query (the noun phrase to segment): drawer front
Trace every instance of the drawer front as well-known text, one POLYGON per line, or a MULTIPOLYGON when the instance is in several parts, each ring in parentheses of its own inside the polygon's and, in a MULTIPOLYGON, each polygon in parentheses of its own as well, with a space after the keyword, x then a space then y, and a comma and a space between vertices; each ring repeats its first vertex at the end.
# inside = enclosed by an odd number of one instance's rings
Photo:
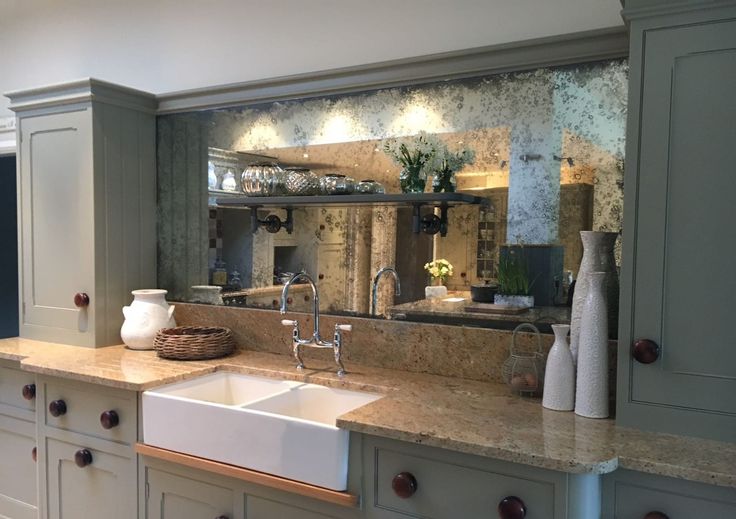
POLYGON ((132 444, 137 438, 137 401, 135 392, 119 390, 84 384, 77 384, 54 380, 43 381, 44 388, 45 423, 48 427, 66 430, 124 444, 132 444), (118 423, 109 429, 103 428, 102 417, 103 413, 107 413, 107 417, 116 416, 118 423), (59 409, 58 402, 63 402, 64 413, 57 417, 52 414, 51 408, 59 409))
POLYGON ((526 519, 555 519, 555 490, 553 482, 473 467, 420 455, 409 454, 388 448, 379 448, 375 449, 374 495, 373 505, 376 510, 374 517, 411 517, 435 519, 461 517, 465 519, 496 517, 499 502, 508 496, 519 496, 527 508, 526 519), (416 482, 416 490, 410 497, 400 498, 391 486, 397 474, 411 474, 416 482))
POLYGON ((23 388, 27 385, 35 384, 35 378, 34 374, 7 367, 0 366, 0 405, 8 406, 12 408, 20 409, 26 411, 31 411, 35 410, 36 397, 26 401, 23 395, 23 388))
POLYGON ((246 496, 246 517, 249 519, 269 519, 273 518, 286 519, 338 519, 334 516, 325 514, 279 502, 258 497, 246 496))

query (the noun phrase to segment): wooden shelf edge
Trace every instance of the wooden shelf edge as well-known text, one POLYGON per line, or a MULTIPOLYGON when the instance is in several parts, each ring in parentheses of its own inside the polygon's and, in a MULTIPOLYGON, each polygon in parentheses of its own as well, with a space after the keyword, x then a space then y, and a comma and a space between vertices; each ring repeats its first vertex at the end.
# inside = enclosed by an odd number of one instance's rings
POLYGON ((359 503, 359 496, 344 492, 340 492, 252 470, 160 448, 141 443, 136 443, 135 450, 138 454, 221 475, 304 496, 347 507, 357 507, 359 503))

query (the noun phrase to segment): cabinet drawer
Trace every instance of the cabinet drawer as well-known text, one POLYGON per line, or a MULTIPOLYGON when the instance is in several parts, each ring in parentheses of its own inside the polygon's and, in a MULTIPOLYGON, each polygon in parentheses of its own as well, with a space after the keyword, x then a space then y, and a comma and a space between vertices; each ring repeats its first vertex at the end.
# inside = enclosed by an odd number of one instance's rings
MULTIPOLYGON (((408 453, 384 447, 379 447, 374 450, 375 462, 373 504, 375 511, 372 517, 411 517, 437 519, 462 517, 466 519, 496 517, 499 502, 508 496, 518 496, 527 507, 527 519, 551 519, 559 516, 555 512, 555 483, 531 475, 526 476, 465 464, 463 455, 458 455, 457 463, 449 459, 441 460, 421 454, 408 453), (416 483, 416 490, 410 497, 400 498, 391 486, 397 474, 412 475, 416 483)), ((434 452, 427 448, 427 453, 434 452)))
POLYGON ((688 519, 701 517, 726 518, 736 517, 736 490, 675 479, 621 470, 604 477, 604 519, 644 519, 647 514, 654 511, 664 513, 670 519, 688 519))
POLYGON ((126 444, 132 444, 137 438, 137 401, 135 392, 111 389, 93 385, 68 383, 55 380, 43 380, 44 389, 45 423, 48 427, 65 430, 126 444), (118 423, 107 429, 103 428, 102 417, 103 413, 117 417, 118 423), (52 413, 51 407, 59 408, 59 402, 63 402, 62 407, 63 414, 55 417, 52 413))
POLYGON ((252 496, 247 496, 246 501, 246 517, 256 519, 278 518, 281 519, 336 519, 335 516, 329 515, 295 506, 275 501, 252 496))
POLYGON ((0 405, 7 406, 25 411, 31 411, 35 410, 36 397, 27 401, 23 396, 23 388, 27 385, 35 384, 35 378, 34 374, 22 371, 18 369, 0 366, 0 405))

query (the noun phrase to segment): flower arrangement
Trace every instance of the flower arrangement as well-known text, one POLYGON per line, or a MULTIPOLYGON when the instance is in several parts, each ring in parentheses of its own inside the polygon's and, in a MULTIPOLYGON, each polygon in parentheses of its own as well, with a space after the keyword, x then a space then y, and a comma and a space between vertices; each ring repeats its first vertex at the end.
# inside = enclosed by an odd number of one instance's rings
POLYGON ((441 283, 445 283, 449 277, 453 276, 454 270, 453 265, 445 259, 437 259, 425 264, 424 268, 433 280, 440 280, 441 283))
POLYGON ((465 147, 459 150, 451 150, 443 142, 441 146, 432 157, 430 167, 434 174, 432 186, 434 192, 455 192, 455 173, 461 169, 467 164, 472 164, 475 159, 475 153, 472 149, 465 147))
POLYGON ((428 170, 427 165, 444 144, 435 136, 422 131, 418 135, 402 138, 391 138, 383 141, 383 151, 391 158, 395 164, 402 166, 402 171, 400 177, 400 183, 403 192, 424 192, 428 170))

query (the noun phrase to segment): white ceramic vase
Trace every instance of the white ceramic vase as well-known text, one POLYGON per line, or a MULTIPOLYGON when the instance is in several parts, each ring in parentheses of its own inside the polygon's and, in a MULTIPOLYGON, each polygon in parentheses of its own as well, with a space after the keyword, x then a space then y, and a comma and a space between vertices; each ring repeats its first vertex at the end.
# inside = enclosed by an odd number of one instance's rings
POLYGON ((173 316, 175 307, 167 304, 165 297, 168 290, 158 289, 142 289, 132 291, 134 299, 130 306, 126 306, 122 308, 125 319, 120 332, 122 340, 129 348, 137 350, 148 350, 153 349, 153 340, 157 332, 163 328, 175 327, 176 323, 173 316))
POLYGON ((553 324, 552 328, 555 335, 555 341, 548 355, 545 372, 544 387, 542 405, 546 408, 559 411, 570 411, 574 410, 575 394, 575 370, 567 338, 570 329, 570 325, 558 324, 553 324))
POLYGON ((589 283, 586 297, 582 310, 580 329, 575 402, 575 414, 589 418, 607 418, 609 414, 608 334, 606 297, 604 291, 607 272, 590 272, 589 277, 589 283))
POLYGON ((588 290, 589 282, 589 276, 591 272, 602 272, 606 273, 605 288, 609 309, 609 331, 614 332, 611 336, 615 337, 617 322, 619 283, 614 254, 614 248, 618 233, 611 232, 581 231, 580 233, 583 246, 583 254, 575 285, 571 313, 571 322, 570 345, 574 363, 577 364, 582 310, 588 290))

